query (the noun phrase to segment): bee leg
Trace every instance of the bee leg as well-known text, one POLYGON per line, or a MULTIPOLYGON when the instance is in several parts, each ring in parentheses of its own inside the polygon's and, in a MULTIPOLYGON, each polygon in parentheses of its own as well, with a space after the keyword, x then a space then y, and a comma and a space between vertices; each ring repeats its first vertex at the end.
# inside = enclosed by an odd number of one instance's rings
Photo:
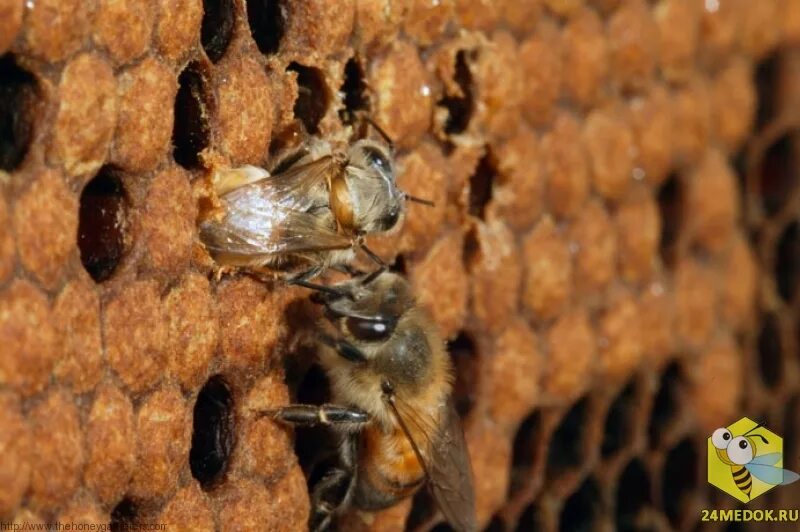
POLYGON ((365 273, 352 266, 347 264, 339 265, 331 266, 331 270, 332 269, 341 273, 344 273, 352 277, 357 277, 365 273))
POLYGON ((343 433, 349 433, 358 432, 369 420, 368 413, 352 407, 331 404, 315 405, 295 404, 282 407, 272 411, 265 411, 264 413, 282 422, 296 426, 308 427, 318 425, 327 425, 343 433))
POLYGON ((324 475, 312 488, 311 501, 311 509, 309 521, 309 529, 315 532, 329 530, 333 516, 347 507, 352 496, 356 483, 357 438, 355 434, 349 434, 343 441, 339 449, 338 464, 327 471, 324 475))

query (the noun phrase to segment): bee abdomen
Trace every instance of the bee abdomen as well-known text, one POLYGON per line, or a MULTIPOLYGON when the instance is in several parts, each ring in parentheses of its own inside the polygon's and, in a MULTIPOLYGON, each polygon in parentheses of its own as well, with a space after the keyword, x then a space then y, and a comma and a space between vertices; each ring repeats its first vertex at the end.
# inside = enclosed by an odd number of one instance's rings
POLYGON ((738 469, 732 468, 732 473, 734 481, 737 487, 749 498, 752 487, 752 477, 748 470, 743 466, 738 466, 738 469))

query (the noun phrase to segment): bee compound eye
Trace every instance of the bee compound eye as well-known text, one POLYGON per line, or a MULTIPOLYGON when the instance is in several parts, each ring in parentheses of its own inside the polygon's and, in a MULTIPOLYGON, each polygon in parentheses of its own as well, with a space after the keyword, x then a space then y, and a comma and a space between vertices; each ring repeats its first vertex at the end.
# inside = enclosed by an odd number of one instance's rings
POLYGON ((744 465, 753 460, 753 451, 752 446, 746 438, 742 436, 740 436, 733 439, 728 446, 727 450, 729 459, 735 464, 744 465))
POLYGON ((348 317, 345 323, 348 330, 352 336, 360 340, 367 341, 377 341, 386 339, 392 334, 394 327, 392 323, 388 320, 379 320, 367 319, 356 317, 348 317))
POLYGON ((732 439, 732 435, 728 429, 724 428, 720 428, 715 430, 712 436, 712 443, 716 449, 726 449, 729 443, 732 439))

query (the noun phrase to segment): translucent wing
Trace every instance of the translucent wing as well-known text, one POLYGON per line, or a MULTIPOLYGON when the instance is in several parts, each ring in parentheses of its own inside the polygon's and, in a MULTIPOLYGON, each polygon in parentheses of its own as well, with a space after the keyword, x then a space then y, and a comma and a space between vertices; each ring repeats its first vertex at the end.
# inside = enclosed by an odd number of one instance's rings
POLYGON ((397 398, 395 411, 403 426, 410 430, 405 430, 428 476, 428 486, 441 512, 452 527, 459 532, 472 532, 477 530, 473 482, 471 465, 459 417, 451 400, 442 406, 442 423, 436 424, 430 417, 415 410, 401 400, 397 398), (425 441, 415 441, 411 433, 420 434, 425 441), (424 458, 422 449, 428 449, 430 454, 429 458, 424 458))
POLYGON ((768 484, 775 485, 789 484, 800 479, 800 475, 794 472, 769 465, 755 464, 751 462, 744 466, 754 477, 768 484))
POLYGON ((762 465, 773 466, 779 461, 780 461, 782 456, 781 453, 769 453, 754 457, 749 464, 762 465))

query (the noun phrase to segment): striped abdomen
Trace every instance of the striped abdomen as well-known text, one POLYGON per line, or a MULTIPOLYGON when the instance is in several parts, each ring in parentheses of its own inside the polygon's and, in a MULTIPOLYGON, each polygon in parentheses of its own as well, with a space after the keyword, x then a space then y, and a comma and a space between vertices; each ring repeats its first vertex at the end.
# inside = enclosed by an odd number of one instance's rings
POLYGON ((752 478, 750 473, 743 465, 733 465, 731 468, 734 482, 739 489, 749 498, 752 487, 752 478))

